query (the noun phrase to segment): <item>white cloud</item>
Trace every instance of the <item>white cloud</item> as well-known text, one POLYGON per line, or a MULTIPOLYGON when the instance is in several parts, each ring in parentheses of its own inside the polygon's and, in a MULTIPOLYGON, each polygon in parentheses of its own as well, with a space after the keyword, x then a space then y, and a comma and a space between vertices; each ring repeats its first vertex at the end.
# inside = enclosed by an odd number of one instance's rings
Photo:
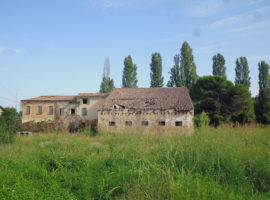
POLYGON ((161 38, 159 39, 153 40, 154 43, 164 43, 180 40, 184 40, 184 39, 187 35, 183 33, 184 34, 178 34, 173 36, 161 38))
POLYGON ((14 47, 0 46, 0 55, 2 53, 9 52, 13 52, 19 54, 19 53, 23 53, 24 51, 24 49, 20 48, 14 47))
POLYGON ((6 51, 7 49, 8 48, 4 46, 0 46, 0 53, 2 53, 6 51))
POLYGON ((220 52, 224 49, 225 49, 225 45, 226 47, 229 43, 226 41, 217 41, 219 42, 215 42, 209 43, 205 45, 195 48, 194 51, 200 53, 209 53, 214 54, 220 52))
POLYGON ((95 6, 95 7, 98 6, 104 8, 102 9, 120 10, 118 9, 129 8, 145 8, 147 7, 156 5, 162 2, 167 2, 170 0, 89 0, 90 5, 95 6))
POLYGON ((264 27, 266 28, 270 26, 270 21, 263 21, 263 22, 251 24, 251 25, 244 26, 231 29, 226 32, 235 33, 246 31, 251 30, 253 30, 259 28, 264 28, 264 27))
POLYGON ((219 13, 227 9, 228 2, 227 5, 225 2, 227 1, 217 0, 196 0, 194 1, 190 1, 188 2, 190 3, 185 5, 183 10, 185 14, 186 15, 190 17, 207 17, 212 16, 219 13))
POLYGON ((230 17, 226 18, 213 22, 210 26, 210 28, 219 28, 223 26, 234 25, 241 22, 245 22, 255 20, 257 20, 259 16, 263 15, 266 12, 270 9, 270 6, 265 6, 243 14, 237 15, 230 17))
POLYGON ((260 55, 252 56, 248 56, 248 59, 251 60, 256 61, 260 61, 268 59, 270 59, 270 54, 265 54, 267 55, 260 55))

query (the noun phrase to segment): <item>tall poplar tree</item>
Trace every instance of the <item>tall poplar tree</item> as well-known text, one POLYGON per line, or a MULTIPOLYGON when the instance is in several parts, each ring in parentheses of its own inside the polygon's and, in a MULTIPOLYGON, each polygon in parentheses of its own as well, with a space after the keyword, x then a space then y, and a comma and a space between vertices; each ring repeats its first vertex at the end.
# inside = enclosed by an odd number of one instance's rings
POLYGON ((180 55, 178 54, 177 53, 174 57, 174 65, 171 69, 169 73, 170 73, 170 79, 167 84, 167 87, 179 87, 183 86, 182 80, 181 78, 180 61, 180 55))
POLYGON ((103 76, 102 81, 100 87, 100 93, 108 93, 112 91, 115 88, 114 84, 114 80, 110 78, 110 62, 109 58, 106 58, 105 63, 104 61, 103 76))
POLYGON ((224 55, 222 55, 218 53, 219 54, 214 55, 212 59, 213 61, 213 67, 212 65, 213 71, 213 75, 217 76, 221 76, 226 78, 226 73, 225 60, 223 56, 224 55))
POLYGON ((153 53, 151 62, 150 67, 151 72, 150 75, 151 80, 150 87, 163 87, 163 83, 164 79, 162 75, 162 59, 160 53, 153 53))
POLYGON ((137 67, 135 63, 134 65, 131 57, 130 55, 124 59, 124 66, 122 78, 122 87, 125 88, 137 88, 137 84, 138 80, 137 79, 137 67))
POLYGON ((236 73, 235 84, 240 84, 247 88, 249 91, 250 85, 250 79, 249 72, 250 74, 248 62, 246 57, 241 57, 236 60, 236 64, 235 73, 236 73))
POLYGON ((181 78, 183 82, 183 85, 189 88, 196 82, 197 78, 196 67, 193 56, 192 52, 192 48, 190 46, 187 42, 185 42, 182 44, 180 58, 180 62, 181 78))
POLYGON ((255 107, 256 107, 256 116, 258 121, 264 124, 270 124, 270 85, 269 70, 269 66, 265 61, 261 61, 259 64, 259 93, 255 107))

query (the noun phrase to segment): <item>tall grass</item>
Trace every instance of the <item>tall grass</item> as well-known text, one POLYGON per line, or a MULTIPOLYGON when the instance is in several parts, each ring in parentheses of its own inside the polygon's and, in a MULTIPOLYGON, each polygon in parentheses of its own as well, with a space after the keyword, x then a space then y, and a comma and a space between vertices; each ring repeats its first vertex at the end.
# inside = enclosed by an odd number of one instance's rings
POLYGON ((248 127, 234 128, 222 127, 217 129, 202 129, 189 136, 173 134, 141 134, 130 132, 104 133, 94 137, 89 137, 82 135, 60 134, 42 134, 31 137, 19 137, 14 144, 0 146, 0 199, 110 199, 214 199, 270 199, 270 132, 268 128, 248 127))

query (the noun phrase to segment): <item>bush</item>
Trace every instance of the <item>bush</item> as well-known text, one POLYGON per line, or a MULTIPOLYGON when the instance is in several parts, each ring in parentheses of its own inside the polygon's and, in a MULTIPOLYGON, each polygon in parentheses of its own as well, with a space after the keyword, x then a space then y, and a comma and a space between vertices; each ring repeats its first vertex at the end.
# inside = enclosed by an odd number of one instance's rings
POLYGON ((196 127, 201 128, 205 128, 209 126, 210 122, 210 120, 207 114, 203 111, 200 115, 195 116, 195 119, 194 119, 196 127))
POLYGON ((0 117, 0 142, 1 144, 8 143, 12 143, 15 139, 16 133, 19 129, 20 125, 20 119, 19 114, 16 110, 15 108, 5 108, 5 109, 1 116, 0 117))

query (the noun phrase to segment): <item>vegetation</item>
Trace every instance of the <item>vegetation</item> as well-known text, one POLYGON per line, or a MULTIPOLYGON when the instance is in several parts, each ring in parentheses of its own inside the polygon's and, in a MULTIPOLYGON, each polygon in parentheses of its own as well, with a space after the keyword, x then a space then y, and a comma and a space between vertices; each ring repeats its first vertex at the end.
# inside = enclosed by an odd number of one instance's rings
POLYGON ((226 73, 225 60, 223 56, 224 55, 222 55, 218 53, 218 54, 213 56, 212 61, 213 59, 213 67, 212 65, 213 71, 213 75, 216 76, 221 76, 226 78, 226 73))
POLYGON ((134 65, 131 56, 129 56, 124 59, 124 66, 122 80, 122 87, 125 88, 137 88, 137 81, 138 83, 137 76, 137 67, 135 63, 134 65))
POLYGON ((102 80, 102 82, 100 86, 100 93, 108 93, 112 91, 115 87, 114 84, 114 80, 108 77, 103 77, 102 80))
POLYGON ((150 69, 151 71, 150 76, 151 80, 150 87, 163 87, 163 83, 164 79, 162 75, 162 59, 160 54, 159 53, 156 53, 152 54, 152 60, 150 65, 150 69))
POLYGON ((183 86, 182 78, 181 77, 180 60, 180 55, 178 54, 177 53, 174 57, 174 63, 175 63, 173 67, 171 69, 169 73, 170 73, 170 79, 167 84, 167 87, 179 87, 183 86))
POLYGON ((0 144, 9 143, 10 143, 14 142, 16 134, 16 133, 19 129, 20 125, 20 121, 19 112, 18 114, 15 108, 5 108, 4 112, 0 116, 0 144))
POLYGON ((210 119, 210 123, 215 126, 222 124, 220 123, 233 122, 245 123, 253 121, 254 115, 254 111, 253 102, 251 98, 251 95, 247 89, 241 85, 235 85, 221 76, 206 76, 198 79, 198 81, 193 86, 190 91, 191 96, 193 100, 194 105, 196 114, 200 114, 202 111, 206 112, 210 119))
POLYGON ((182 45, 181 50, 180 57, 180 61, 181 77, 182 75, 181 80, 182 80, 185 87, 189 88, 194 84, 196 83, 197 77, 196 68, 196 64, 195 64, 192 52, 192 49, 187 42, 184 42, 182 45))
POLYGON ((107 58, 104 63, 103 76, 102 81, 100 87, 100 93, 108 93, 112 91, 115 87, 114 82, 114 80, 110 78, 110 62, 109 58, 107 58))
POLYGON ((18 199, 22 200, 35 199, 57 200, 82 199, 167 199, 187 200, 216 199, 232 200, 243 199, 269 199, 270 191, 270 140, 269 129, 263 129, 256 127, 246 127, 236 128, 223 127, 216 129, 201 129, 190 136, 178 135, 165 135, 125 133, 104 133, 96 137, 91 137, 68 134, 44 134, 26 137, 19 137, 14 144, 0 146, 0 199, 18 199))
POLYGON ((263 61, 259 63, 259 94, 257 98, 257 104, 255 105, 256 109, 256 115, 258 122, 265 124, 270 124, 270 86, 269 69, 269 65, 265 62, 263 61))
POLYGON ((241 84, 249 90, 250 86, 250 79, 249 72, 250 74, 247 58, 245 57, 241 57, 236 60, 236 64, 235 73, 236 73, 235 84, 241 84))

